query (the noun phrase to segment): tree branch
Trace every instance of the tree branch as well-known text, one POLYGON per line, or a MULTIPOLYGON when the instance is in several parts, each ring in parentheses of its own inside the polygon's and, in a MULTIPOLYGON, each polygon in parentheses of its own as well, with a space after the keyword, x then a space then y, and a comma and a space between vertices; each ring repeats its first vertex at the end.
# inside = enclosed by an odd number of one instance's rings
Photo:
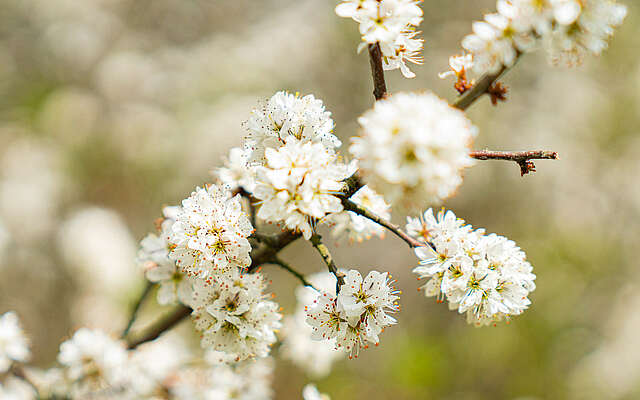
POLYGON ((156 339, 163 333, 174 327, 184 319, 190 315, 192 310, 189 308, 181 305, 173 309, 175 310, 163 318, 156 322, 140 337, 134 340, 128 340, 128 349, 133 349, 142 344, 156 339))
POLYGON ((406 233, 398 226, 378 216, 364 207, 357 204, 347 198, 341 198, 345 210, 353 212, 373 221, 389 230, 408 244, 412 248, 424 246, 426 244, 413 238, 406 233))
POLYGON ((518 52, 514 64, 510 67, 502 66, 498 72, 493 74, 487 74, 483 76, 475 83, 473 87, 462 96, 455 102, 454 102, 452 106, 461 110, 465 110, 483 95, 487 93, 492 84, 496 81, 511 68, 516 64, 522 54, 518 52))
POLYGON ((121 338, 125 338, 128 334, 136 319, 140 308, 142 304, 146 298, 153 287, 153 283, 147 280, 145 288, 134 305, 131 314, 130 318, 126 326, 121 335, 121 338))
POLYGON ((479 160, 503 160, 516 162, 520 166, 521 176, 531 172, 535 172, 535 164, 530 160, 537 159, 545 159, 558 160, 558 153, 553 151, 527 151, 521 152, 493 151, 485 150, 483 151, 472 151, 470 154, 471 157, 479 160))
POLYGON ((368 49, 370 58, 370 62, 374 87, 373 93, 376 100, 384 99, 387 95, 387 91, 383 67, 382 62, 382 54, 379 43, 369 44, 368 49))
POLYGON ((344 278, 343 274, 339 272, 329 250, 322 242, 321 238, 318 234, 314 234, 310 239, 311 244, 313 245, 322 257, 330 272, 333 273, 337 280, 336 283, 336 294, 338 294, 341 286, 344 285, 344 278))
POLYGON ((274 257, 271 261, 271 263, 279 266, 298 278, 303 285, 314 289, 319 292, 319 290, 313 286, 310 282, 308 282, 304 276, 293 268, 287 263, 278 257, 274 257))

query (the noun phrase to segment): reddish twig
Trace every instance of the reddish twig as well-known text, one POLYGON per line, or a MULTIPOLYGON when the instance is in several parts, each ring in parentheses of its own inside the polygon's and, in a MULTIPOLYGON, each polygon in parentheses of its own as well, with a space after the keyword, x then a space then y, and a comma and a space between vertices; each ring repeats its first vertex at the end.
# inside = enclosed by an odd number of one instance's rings
POLYGON ((373 93, 376 100, 384 99, 387 95, 387 91, 383 67, 382 62, 382 54, 379 43, 374 44, 369 44, 368 48, 370 59, 374 89, 373 93))
POLYGON ((471 157, 479 160, 503 160, 516 162, 519 166, 521 171, 521 176, 531 172, 535 172, 535 164, 530 160, 539 159, 545 159, 558 160, 558 153, 553 151, 527 151, 521 152, 493 151, 485 150, 483 151, 472 151, 470 154, 471 157))

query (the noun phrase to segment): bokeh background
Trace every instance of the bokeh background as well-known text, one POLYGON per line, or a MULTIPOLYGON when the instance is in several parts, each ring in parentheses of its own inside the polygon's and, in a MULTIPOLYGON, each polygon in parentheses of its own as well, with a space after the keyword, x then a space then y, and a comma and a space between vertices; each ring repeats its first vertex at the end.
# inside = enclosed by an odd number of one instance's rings
MULTIPOLYGON (((282 89, 321 97, 336 121, 336 134, 346 143, 357 131, 356 118, 374 102, 367 54, 355 54, 359 38, 356 24, 333 14, 334 0, 0 0, 0 313, 15 308, 32 340, 35 365, 53 365, 59 344, 78 327, 87 325, 119 333, 145 280, 134 263, 138 240, 152 229, 163 205, 179 203, 195 186, 211 180, 209 171, 219 165, 230 147, 239 145, 244 134, 241 125, 257 102, 282 89)), ((499 161, 482 161, 469 171, 458 195, 445 204, 468 222, 514 239, 527 253, 538 277, 531 309, 508 325, 475 329, 444 305, 422 297, 411 271, 417 260, 404 244, 393 237, 361 244, 329 243, 341 266, 391 270, 404 292, 398 326, 386 330, 380 347, 363 352, 358 360, 339 362, 330 376, 317 382, 320 389, 338 399, 640 399, 640 274, 637 253, 640 239, 640 39, 639 3, 627 0, 629 15, 605 54, 574 69, 550 67, 542 51, 525 57, 504 79, 511 89, 508 102, 493 108, 485 97, 468 112, 481 131, 475 147, 505 150, 549 149, 560 152, 560 161, 537 161, 537 173, 520 178, 516 164, 499 161)), ((440 81, 436 73, 447 69, 448 56, 459 52, 459 40, 470 31, 471 21, 496 8, 493 0, 425 0, 424 11, 425 65, 413 68, 418 78, 405 80, 397 70, 386 74, 390 91, 430 89, 451 100, 456 96, 449 81, 440 81)), ((274 386, 277 399, 298 399, 307 377, 288 362, 278 361, 274 386)), ((302 240, 284 251, 284 257, 307 274, 324 269, 318 257, 302 240)), ((278 300, 289 313, 293 309, 295 280, 272 267, 265 267, 278 300)), ((150 303, 143 311, 140 327, 165 310, 150 303)), ((401 223, 405 216, 396 211, 394 219, 401 223)))

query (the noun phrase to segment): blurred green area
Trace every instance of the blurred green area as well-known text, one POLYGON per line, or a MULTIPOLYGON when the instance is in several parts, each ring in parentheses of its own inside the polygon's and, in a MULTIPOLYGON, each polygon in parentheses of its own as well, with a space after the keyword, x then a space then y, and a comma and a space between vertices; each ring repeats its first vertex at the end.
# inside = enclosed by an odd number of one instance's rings
MULTIPOLYGON (((109 218, 129 232, 133 244, 152 229, 163 205, 178 203, 194 186, 210 180, 209 170, 220 165, 227 149, 242 142, 242 124, 255 104, 281 88, 321 97, 336 120, 336 133, 346 143, 357 131, 356 118, 374 102, 366 54, 356 55, 357 25, 334 16, 332 1, 79 0, 0 0, 0 222, 9 234, 0 265, 0 312, 15 308, 32 338, 36 364, 46 367, 54 361, 58 344, 82 324, 120 330, 128 306, 143 284, 142 273, 135 269, 131 250, 122 250, 122 264, 100 270, 92 260, 114 259, 112 247, 85 246, 61 229, 80 211, 92 207, 110 210, 109 218), (129 281, 104 287, 98 284, 106 272, 129 281), (75 258, 73 245, 82 245, 88 254, 75 258)), ((572 70, 547 65, 543 51, 527 56, 504 80, 510 89, 509 101, 494 108, 483 98, 468 113, 481 130, 475 147, 502 150, 550 149, 560 152, 560 161, 537 161, 537 173, 521 177, 514 163, 483 161, 469 171, 458 196, 445 204, 468 222, 514 239, 527 253, 538 277, 531 309, 507 325, 477 329, 467 325, 463 317, 415 291, 418 285, 410 272, 417 260, 394 236, 353 246, 331 243, 342 266, 391 270, 403 292, 399 324, 386 331, 380 347, 363 352, 359 359, 338 363, 330 376, 316 383, 335 399, 640 399, 640 344, 640 323, 636 320, 640 280, 636 254, 640 229, 640 138, 640 40, 639 4, 628 0, 629 15, 604 55, 572 70)), ((455 95, 450 82, 437 79, 437 72, 446 70, 448 56, 459 52, 459 40, 470 31, 471 21, 494 9, 493 0, 426 0, 424 10, 425 65, 412 67, 419 77, 407 81, 397 70, 386 73, 390 91, 430 89, 451 100, 455 95)), ((297 399, 307 378, 287 361, 278 363, 274 385, 278 399, 297 399)), ((305 243, 295 243, 283 256, 306 273, 322 270, 322 263, 305 243)), ((292 310, 294 281, 282 272, 265 267, 285 312, 292 310)), ((108 231, 88 230, 104 241, 111 242, 108 231)), ((146 322, 162 309, 152 306, 145 309, 146 322)), ((401 223, 405 216, 397 209, 393 219, 401 223)))

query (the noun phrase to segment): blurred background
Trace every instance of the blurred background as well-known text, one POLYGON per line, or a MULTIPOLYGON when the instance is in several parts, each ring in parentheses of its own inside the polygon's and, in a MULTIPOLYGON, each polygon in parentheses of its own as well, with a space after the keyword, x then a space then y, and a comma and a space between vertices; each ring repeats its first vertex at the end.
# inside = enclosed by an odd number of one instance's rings
MULTIPOLYGON (((0 0, 0 313, 16 309, 32 341, 35 365, 52 366, 60 343, 82 325, 120 332, 132 303, 144 286, 143 275, 134 265, 137 242, 150 230, 163 205, 175 204, 210 177, 230 147, 239 145, 244 134, 241 125, 257 103, 281 89, 319 96, 336 121, 336 133, 345 143, 357 132, 356 117, 373 104, 368 55, 355 53, 359 38, 356 23, 334 15, 334 0, 0 0)), ((559 151, 560 161, 538 161, 536 173, 521 178, 516 164, 500 161, 481 161, 469 171, 458 195, 445 204, 468 222, 514 239, 527 253, 538 277, 531 309, 507 325, 480 329, 467 325, 463 317, 417 292, 418 283, 410 272, 417 260, 396 237, 354 245, 329 243, 340 266, 390 270, 404 292, 398 326, 386 330, 380 347, 363 352, 358 360, 338 362, 329 377, 317 381, 319 389, 337 399, 640 399, 640 272, 636 252, 640 243, 640 56, 640 4, 627 0, 629 15, 604 55, 572 70, 549 66, 542 51, 527 56, 504 80, 510 88, 509 101, 494 109, 484 97, 468 113, 481 130, 475 149, 559 151)), ((397 70, 386 73, 389 91, 430 89, 450 100, 456 96, 451 81, 438 80, 437 72, 447 70, 448 56, 460 52, 459 40, 471 30, 471 22, 496 9, 494 0, 424 0, 425 65, 412 67, 418 78, 407 80, 397 70)), ((298 399, 307 377, 287 361, 278 361, 274 386, 277 399, 298 399)), ((324 269, 322 262, 301 240, 286 250, 282 256, 307 274, 324 269)), ((293 310, 295 280, 272 267, 265 267, 277 299, 288 313, 293 310)), ((153 320, 163 309, 148 303, 140 322, 153 320)), ((397 212, 393 218, 401 223, 405 216, 397 212)))

